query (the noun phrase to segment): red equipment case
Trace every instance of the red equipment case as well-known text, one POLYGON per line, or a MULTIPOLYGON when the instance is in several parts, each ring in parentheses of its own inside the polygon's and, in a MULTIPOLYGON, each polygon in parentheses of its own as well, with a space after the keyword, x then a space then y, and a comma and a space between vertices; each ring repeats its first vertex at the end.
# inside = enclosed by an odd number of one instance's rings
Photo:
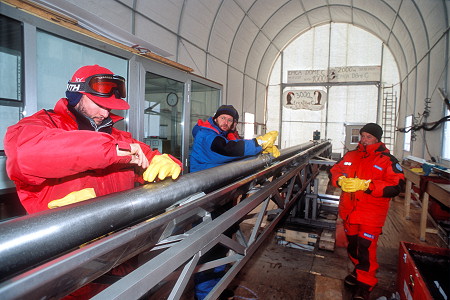
POLYGON ((398 271, 397 276, 397 290, 400 295, 400 299, 405 300, 422 300, 445 299, 450 298, 450 249, 426 246, 412 243, 400 242, 399 253, 398 271))

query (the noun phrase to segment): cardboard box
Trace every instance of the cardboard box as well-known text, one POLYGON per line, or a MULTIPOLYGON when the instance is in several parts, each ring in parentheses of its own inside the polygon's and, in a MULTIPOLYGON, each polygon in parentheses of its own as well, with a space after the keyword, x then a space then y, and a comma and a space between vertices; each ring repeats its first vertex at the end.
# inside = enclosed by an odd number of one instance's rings
POLYGON ((314 233, 296 231, 292 230, 283 229, 279 229, 277 232, 277 236, 281 238, 286 241, 299 244, 303 244, 313 246, 317 243, 318 235, 314 233))

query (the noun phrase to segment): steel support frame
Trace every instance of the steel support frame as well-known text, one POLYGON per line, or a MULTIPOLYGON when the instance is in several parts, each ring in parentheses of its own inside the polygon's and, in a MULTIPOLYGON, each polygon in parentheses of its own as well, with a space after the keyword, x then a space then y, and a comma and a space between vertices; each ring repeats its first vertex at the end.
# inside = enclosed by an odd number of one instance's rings
POLYGON ((154 256, 137 269, 97 295, 94 299, 137 299, 151 290, 152 292, 171 280, 177 279, 169 296, 170 299, 178 299, 182 294, 193 273, 228 263, 230 267, 226 275, 207 298, 216 298, 247 261, 280 220, 290 209, 316 175, 307 160, 324 152, 331 152, 331 145, 316 145, 281 161, 205 195, 201 193, 192 196, 190 201, 179 201, 182 205, 173 205, 164 213, 137 224, 106 235, 75 250, 31 268, 0 283, 0 293, 4 299, 36 299, 61 298, 105 273, 113 267, 134 256, 147 252, 154 256), (246 237, 239 231, 237 235, 239 242, 225 236, 223 232, 233 225, 252 218, 256 220, 250 236, 246 237), (229 256, 197 266, 198 259, 210 249, 219 243, 231 249, 229 256), (234 199, 241 194, 245 198, 231 209, 213 220, 208 216, 216 204, 234 199), (268 211, 268 205, 271 201, 277 205, 277 209, 268 211), (275 217, 269 222, 266 217, 268 213, 275 217), (196 226, 192 227, 199 219, 204 220, 196 226))
POLYGON ((297 200, 305 191, 318 172, 316 168, 314 174, 308 164, 295 167, 276 178, 265 182, 258 186, 259 190, 251 194, 232 208, 213 220, 197 225, 192 232, 181 241, 155 257, 92 299, 137 299, 159 284, 164 283, 165 278, 182 267, 181 272, 168 299, 178 299, 183 293, 179 290, 186 286, 187 281, 195 272, 207 270, 225 264, 231 265, 226 274, 205 299, 216 299, 237 274, 265 239, 297 200), (222 234, 236 222, 243 222, 249 219, 256 219, 249 238, 243 244, 239 244, 222 234), (194 267, 199 258, 218 243, 230 249, 232 254, 226 257, 194 267), (282 209, 271 222, 267 222, 267 206, 275 197, 283 198, 282 209), (286 193, 286 197, 282 197, 279 193, 286 193), (286 189, 280 189, 286 185, 286 189), (298 189, 294 190, 295 185, 298 189))

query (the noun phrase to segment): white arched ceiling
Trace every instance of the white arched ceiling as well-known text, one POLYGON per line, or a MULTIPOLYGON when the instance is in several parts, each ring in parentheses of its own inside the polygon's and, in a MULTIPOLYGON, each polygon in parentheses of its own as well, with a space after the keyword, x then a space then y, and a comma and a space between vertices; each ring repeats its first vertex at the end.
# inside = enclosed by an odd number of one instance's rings
MULTIPOLYGON (((428 53, 448 34, 448 13, 446 0, 183 0, 111 0, 106 7, 103 1, 89 0, 79 0, 73 3, 67 0, 38 0, 37 2, 66 13, 77 19, 80 25, 85 26, 130 46, 137 44, 170 59, 193 68, 194 73, 224 84, 224 92, 232 95, 233 99, 225 97, 226 101, 243 106, 243 101, 254 101, 256 110, 256 102, 261 94, 260 89, 267 85, 272 66, 279 54, 291 40, 313 27, 332 22, 350 23, 373 34, 382 40, 391 51, 398 65, 401 81, 409 76, 416 78, 416 72, 425 72, 422 78, 428 76, 430 65, 428 53), (238 90, 245 89, 249 81, 256 81, 249 85, 250 91, 238 90), (425 66, 418 67, 425 60, 425 66)), ((442 53, 442 66, 448 53, 442 53)), ((446 46, 438 45, 446 51, 448 41, 444 41, 446 46)))

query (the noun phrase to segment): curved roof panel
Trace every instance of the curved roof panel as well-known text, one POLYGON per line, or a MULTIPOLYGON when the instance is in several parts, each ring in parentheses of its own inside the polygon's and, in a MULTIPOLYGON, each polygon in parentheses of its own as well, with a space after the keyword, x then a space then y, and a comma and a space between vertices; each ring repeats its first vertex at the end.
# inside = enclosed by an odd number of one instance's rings
POLYGON ((267 82, 271 66, 280 52, 295 37, 313 27, 329 23, 349 23, 370 32, 382 40, 392 52, 398 64, 401 78, 405 78, 420 62, 448 30, 447 0, 373 0, 369 1, 339 0, 196 0, 189 1, 159 0, 148 1, 144 0, 114 0, 105 7, 99 1, 81 0, 71 4, 69 0, 39 0, 38 2, 63 12, 72 12, 72 17, 78 18, 81 24, 89 24, 92 29, 97 23, 99 32, 111 37, 111 30, 104 23, 108 22, 128 33, 131 37, 119 37, 125 44, 137 40, 144 40, 149 49, 154 49, 159 54, 183 64, 191 66, 200 75, 209 74, 209 56, 246 75, 257 78, 262 84, 267 82), (83 11, 96 11, 95 14, 79 13, 83 11), (99 16, 102 20, 100 27, 99 16))

